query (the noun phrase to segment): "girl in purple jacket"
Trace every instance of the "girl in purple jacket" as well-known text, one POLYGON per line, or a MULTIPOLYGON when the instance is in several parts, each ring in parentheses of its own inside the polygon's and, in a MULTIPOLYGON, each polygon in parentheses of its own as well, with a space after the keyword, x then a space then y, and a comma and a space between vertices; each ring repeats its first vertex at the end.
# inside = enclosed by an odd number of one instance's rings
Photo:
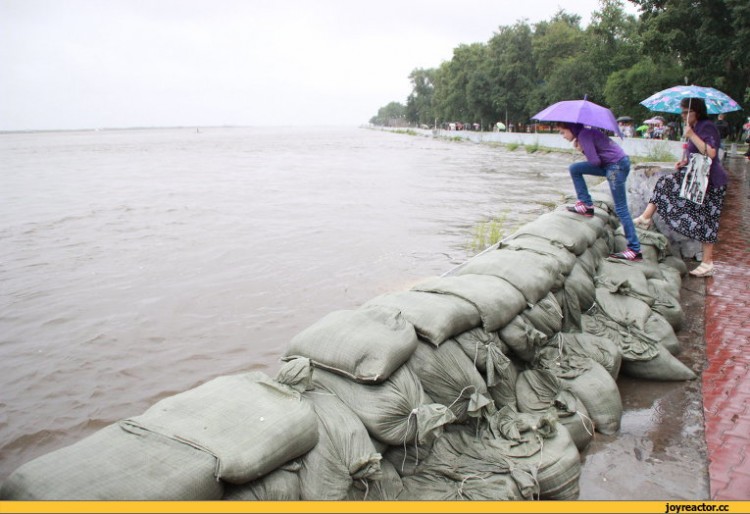
POLYGON ((593 203, 583 175, 606 176, 613 198, 616 212, 622 225, 627 242, 627 250, 609 255, 613 258, 634 261, 642 261, 640 242, 627 205, 626 190, 626 182, 630 169, 630 160, 623 150, 606 135, 599 130, 588 128, 576 123, 562 123, 558 125, 560 134, 584 154, 587 160, 571 164, 569 170, 578 200, 575 205, 567 208, 572 212, 590 217, 594 215, 593 203))

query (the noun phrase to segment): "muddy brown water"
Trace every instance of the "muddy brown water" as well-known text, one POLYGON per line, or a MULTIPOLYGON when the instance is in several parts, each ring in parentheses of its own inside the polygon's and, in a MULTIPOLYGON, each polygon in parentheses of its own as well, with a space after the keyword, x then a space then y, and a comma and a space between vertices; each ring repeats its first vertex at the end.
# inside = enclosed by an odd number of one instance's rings
POLYGON ((217 376, 251 370, 274 374, 286 345, 294 335, 332 310, 355 308, 378 294, 406 289, 416 282, 445 272, 474 254, 468 249, 476 224, 504 216, 507 230, 533 220, 572 189, 567 173, 570 156, 512 151, 492 146, 352 128, 196 128, 0 134, 0 242, 0 481, 25 461, 76 441, 117 420, 139 414, 160 399, 189 389, 217 376))

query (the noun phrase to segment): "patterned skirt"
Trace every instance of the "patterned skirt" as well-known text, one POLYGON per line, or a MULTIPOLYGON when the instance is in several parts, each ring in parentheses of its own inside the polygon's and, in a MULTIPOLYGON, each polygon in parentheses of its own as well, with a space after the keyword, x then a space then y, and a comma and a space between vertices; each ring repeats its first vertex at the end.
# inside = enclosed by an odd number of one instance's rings
POLYGON ((673 230, 690 238, 706 243, 715 243, 717 239, 720 219, 726 192, 726 186, 715 188, 709 187, 703 204, 699 205, 680 197, 679 194, 684 174, 683 169, 673 174, 662 177, 658 180, 651 197, 650 202, 657 206, 657 211, 663 221, 669 225, 673 230))

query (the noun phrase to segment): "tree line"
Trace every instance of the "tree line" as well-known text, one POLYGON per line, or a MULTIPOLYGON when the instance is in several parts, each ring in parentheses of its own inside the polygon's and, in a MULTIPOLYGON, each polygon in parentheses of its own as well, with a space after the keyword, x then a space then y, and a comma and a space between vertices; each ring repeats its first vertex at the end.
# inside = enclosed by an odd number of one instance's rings
MULTIPOLYGON (((412 87, 405 104, 394 101, 381 108, 369 122, 378 125, 403 124, 432 127, 448 122, 479 123, 485 131, 499 122, 523 125, 530 123, 530 116, 557 101, 585 98, 608 107, 617 115, 642 120, 654 114, 638 103, 656 92, 674 85, 689 84, 714 87, 728 94, 746 108, 750 102, 750 3, 746 0, 626 0, 638 8, 639 16, 625 14, 623 0, 601 0, 587 27, 581 27, 581 17, 561 9, 551 19, 530 25, 526 20, 500 27, 486 43, 461 44, 453 50, 452 58, 431 69, 415 68, 409 76, 412 87)), ((732 127, 741 128, 744 110, 726 115, 732 127)))

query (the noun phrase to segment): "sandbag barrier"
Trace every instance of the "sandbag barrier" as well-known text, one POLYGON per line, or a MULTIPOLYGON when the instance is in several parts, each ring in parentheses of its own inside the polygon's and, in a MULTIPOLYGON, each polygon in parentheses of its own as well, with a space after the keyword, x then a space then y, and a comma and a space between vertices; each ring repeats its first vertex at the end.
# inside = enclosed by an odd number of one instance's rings
POLYGON ((33 460, 19 467, 0 487, 0 500, 567 500, 578 499, 581 454, 596 433, 617 434, 623 409, 616 381, 619 374, 654 380, 690 380, 696 375, 676 357, 680 345, 674 333, 683 320, 678 296, 686 265, 670 254, 668 241, 660 233, 640 231, 645 261, 637 263, 610 260, 608 255, 626 245, 607 191, 594 192, 596 215, 588 219, 559 208, 522 227, 504 241, 443 276, 424 281, 409 290, 380 295, 357 309, 332 312, 294 337, 282 357, 283 365, 275 378, 256 372, 220 377, 186 392, 161 400, 140 416, 122 420, 72 445, 33 460))

